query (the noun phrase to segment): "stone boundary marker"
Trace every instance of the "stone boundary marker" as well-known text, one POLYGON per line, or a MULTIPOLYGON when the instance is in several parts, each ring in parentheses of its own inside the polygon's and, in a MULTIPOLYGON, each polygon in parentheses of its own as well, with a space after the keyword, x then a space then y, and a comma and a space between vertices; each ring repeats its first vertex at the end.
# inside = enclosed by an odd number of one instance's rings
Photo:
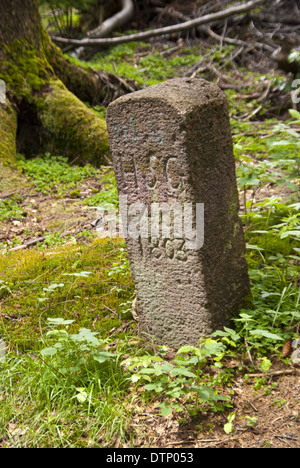
POLYGON ((0 80, 0 104, 5 104, 6 102, 6 86, 5 82, 1 79, 0 80))
POLYGON ((201 79, 183 79, 171 80, 122 97, 110 104, 107 114, 107 123, 118 190, 122 198, 127 197, 127 205, 122 204, 121 215, 127 220, 137 214, 136 207, 141 204, 140 222, 148 220, 148 230, 146 235, 135 236, 125 233, 132 274, 136 287, 140 330, 153 336, 162 344, 177 348, 183 345, 194 345, 215 330, 229 325, 230 319, 243 305, 250 292, 247 264, 244 257, 245 249, 242 225, 238 215, 239 205, 230 125, 226 98, 217 86, 201 79), (174 233, 175 216, 171 207, 193 207, 191 218, 196 242, 191 242, 191 236, 183 229, 181 236, 174 233), (170 207, 171 230, 168 236, 158 235, 154 224, 161 220, 165 206, 170 207), (156 220, 150 219, 152 206, 162 207, 161 214, 156 220))

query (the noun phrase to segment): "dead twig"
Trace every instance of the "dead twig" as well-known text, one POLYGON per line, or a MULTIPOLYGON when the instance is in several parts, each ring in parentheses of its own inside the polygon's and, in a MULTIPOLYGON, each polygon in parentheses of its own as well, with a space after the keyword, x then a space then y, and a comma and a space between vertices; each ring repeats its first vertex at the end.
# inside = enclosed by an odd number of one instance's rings
POLYGON ((122 10, 116 14, 106 20, 98 27, 87 34, 89 38, 100 38, 105 36, 109 34, 113 31, 120 26, 127 23, 131 18, 134 12, 134 5, 132 0, 122 0, 122 10))
POLYGON ((238 39, 237 39, 226 37, 221 36, 216 33, 208 26, 201 26, 200 31, 205 33, 219 41, 221 42, 219 43, 225 42, 229 44, 241 46, 248 47, 252 45, 256 48, 263 49, 269 52, 273 53, 276 48, 277 48, 275 45, 272 47, 269 45, 262 42, 248 42, 238 39))
POLYGON ((26 249, 30 247, 34 246, 40 242, 42 243, 48 238, 44 236, 42 237, 40 237, 27 242, 26 243, 13 248, 8 250, 8 252, 15 252, 17 251, 26 249))
POLYGON ((299 438, 291 436, 275 435, 274 436, 274 437, 282 439, 297 440, 295 441, 300 440, 299 438))
MULTIPOLYGON (((45 236, 34 239, 27 242, 23 244, 10 249, 6 252, 12 253, 10 252, 15 252, 20 250, 24 250, 28 248, 32 247, 38 244, 38 243, 42 243, 46 241, 50 236, 49 234, 49 236, 45 236)), ((77 235, 79 234, 83 231, 81 230, 74 232, 63 232, 60 237, 67 237, 70 235, 77 235)), ((91 225, 91 227, 87 227, 83 230, 91 230, 95 228, 91 225)))
POLYGON ((294 369, 290 369, 279 371, 275 371, 267 373, 262 373, 246 374, 246 376, 250 378, 263 377, 268 377, 284 375, 290 375, 297 374, 298 372, 296 368, 294 369))
POLYGON ((261 104, 259 107, 255 109, 252 113, 248 114, 241 119, 242 121, 249 120, 258 113, 260 112, 260 111, 263 107, 261 104))

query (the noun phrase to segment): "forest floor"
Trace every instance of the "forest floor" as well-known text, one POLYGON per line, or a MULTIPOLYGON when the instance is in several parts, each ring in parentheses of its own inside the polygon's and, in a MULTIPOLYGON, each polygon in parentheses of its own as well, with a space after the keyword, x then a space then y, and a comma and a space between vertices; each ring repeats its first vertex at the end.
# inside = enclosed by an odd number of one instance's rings
MULTIPOLYGON (((233 409, 217 413, 208 411, 182 422, 179 416, 172 414, 166 417, 161 416, 157 405, 141 405, 135 409, 129 426, 135 434, 134 448, 173 448, 293 448, 300 447, 300 405, 299 401, 300 387, 299 371, 281 360, 275 354, 272 358, 272 369, 269 375, 261 373, 252 375, 247 382, 238 370, 239 364, 238 359, 229 359, 225 361, 225 367, 234 371, 234 378, 228 390, 232 397, 233 409), (231 411, 235 411, 235 428, 233 434, 225 434, 224 429, 228 415, 231 411)), ((27 215, 23 218, 0 222, 0 242, 5 242, 6 249, 15 250, 34 247, 29 242, 40 239, 39 246, 48 240, 47 251, 69 242, 71 238, 76 238, 76 242, 89 244, 96 228, 92 226, 99 212, 84 203, 84 199, 92 194, 93 190, 100 189, 99 176, 86 179, 80 183, 80 198, 70 198, 68 193, 59 199, 52 193, 47 194, 36 191, 22 174, 23 188, 5 191, 0 194, 0 200, 9 199, 13 196, 22 201, 18 205, 21 211, 27 215)), ((10 423, 7 429, 19 444, 22 439, 22 433, 18 424, 10 423)), ((15 321, 19 313, 8 315, 4 302, 0 313, 2 321, 15 321)), ((271 188, 267 194, 265 188, 263 194, 265 198, 280 194, 283 190, 271 188)), ((126 444, 116 440, 114 447, 132 447, 132 443, 126 444)), ((3 440, 1 445, 8 447, 10 442, 3 440)), ((244 200, 241 195, 241 205, 244 200)))

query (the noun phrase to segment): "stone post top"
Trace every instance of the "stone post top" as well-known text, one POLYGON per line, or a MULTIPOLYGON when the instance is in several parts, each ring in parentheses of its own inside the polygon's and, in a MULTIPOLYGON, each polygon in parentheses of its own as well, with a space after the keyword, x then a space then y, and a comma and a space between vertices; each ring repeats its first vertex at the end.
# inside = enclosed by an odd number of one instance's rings
POLYGON ((129 94, 123 96, 112 102, 108 107, 108 113, 116 106, 120 106, 139 101, 148 101, 160 102, 166 105, 169 105, 181 114, 191 110, 196 107, 202 107, 217 100, 220 104, 226 102, 226 98, 224 94, 218 86, 203 79, 194 77, 196 78, 178 78, 169 80, 129 94))

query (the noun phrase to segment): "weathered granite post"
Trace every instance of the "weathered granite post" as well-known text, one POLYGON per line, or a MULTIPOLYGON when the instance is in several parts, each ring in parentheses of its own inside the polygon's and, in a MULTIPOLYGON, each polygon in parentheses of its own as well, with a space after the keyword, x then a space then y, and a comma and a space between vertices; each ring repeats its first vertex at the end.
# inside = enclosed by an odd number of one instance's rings
POLYGON ((229 324, 229 320, 243 305, 250 291, 247 266, 244 256, 245 249, 242 226, 238 216, 238 196, 230 126, 226 98, 217 86, 201 79, 174 79, 122 97, 113 102, 108 108, 107 121, 114 166, 121 203, 121 210, 133 278, 136 286, 140 329, 156 337, 159 342, 177 348, 185 344, 194 344, 215 330, 229 324))

